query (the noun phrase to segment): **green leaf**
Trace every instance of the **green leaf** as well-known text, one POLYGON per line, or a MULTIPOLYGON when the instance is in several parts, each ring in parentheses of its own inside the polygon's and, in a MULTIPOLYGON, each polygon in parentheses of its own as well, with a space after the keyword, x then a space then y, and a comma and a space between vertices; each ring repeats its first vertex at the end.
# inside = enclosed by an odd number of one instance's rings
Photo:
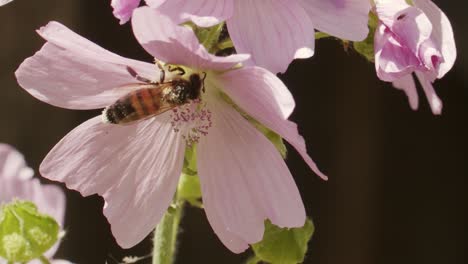
POLYGON ((40 257, 50 248, 54 245, 59 238, 59 225, 52 217, 39 213, 36 206, 33 203, 25 201, 15 201, 2 207, 0 213, 0 256, 11 262, 26 262, 40 257))
POLYGON ((311 220, 307 219, 307 220, 304 226, 300 228, 293 228, 289 229, 285 228, 280 228, 274 225, 268 220, 265 223, 265 233, 262 241, 252 245, 252 247, 258 259, 274 264, 294 264, 303 262, 307 249, 307 245, 314 231, 314 226, 311 220))
POLYGON ((374 13, 370 12, 369 15, 369 20, 368 25, 369 29, 369 33, 366 39, 360 42, 354 42, 353 45, 354 49, 368 60, 371 62, 374 62, 374 36, 378 22, 378 18, 377 17, 374 13))

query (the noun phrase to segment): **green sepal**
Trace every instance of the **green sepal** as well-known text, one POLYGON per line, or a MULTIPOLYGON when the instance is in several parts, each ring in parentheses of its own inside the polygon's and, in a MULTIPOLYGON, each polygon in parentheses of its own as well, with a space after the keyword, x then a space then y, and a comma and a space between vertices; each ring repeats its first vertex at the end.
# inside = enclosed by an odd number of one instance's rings
POLYGON ((184 163, 182 172, 185 174, 190 175, 197 175, 197 164, 196 149, 195 145, 190 147, 186 147, 184 159, 184 163))
POLYGON ((374 37, 375 33, 378 23, 378 19, 376 15, 370 11, 369 16, 368 26, 369 28, 369 33, 366 39, 360 42, 355 42, 353 43, 353 47, 357 52, 363 56, 368 60, 371 62, 374 62, 374 37))
MULTIPOLYGON (((224 26, 224 22, 218 24, 211 27, 199 27, 192 22, 188 22, 184 23, 184 25, 189 27, 193 30, 199 41, 206 49, 209 53, 215 54, 216 52, 220 50, 219 43, 220 38, 222 30, 224 26)), ((223 44, 226 45, 226 43, 223 44)))
POLYGON ((190 175, 182 173, 180 178, 178 187, 177 192, 177 198, 180 202, 180 200, 186 201, 193 206, 201 208, 203 207, 200 200, 202 195, 200 185, 200 181, 198 175, 190 175))
POLYGON ((177 190, 177 201, 186 201, 193 206, 203 208, 202 204, 200 200, 202 195, 201 191, 200 182, 197 172, 197 167, 196 147, 195 145, 186 148, 185 153, 184 164, 181 176, 180 177, 177 190))
POLYGON ((330 35, 324 32, 322 32, 318 31, 320 32, 315 32, 315 39, 317 40, 319 39, 331 37, 330 35))
POLYGON ((23 201, 15 201, 2 207, 0 213, 0 256, 11 262, 27 262, 33 259, 39 258, 59 240, 59 234, 60 228, 58 224, 52 217, 38 212, 36 205, 31 202, 23 201))
POLYGON ((262 261, 274 264, 290 264, 303 263, 307 249, 308 242, 311 238, 314 232, 314 227, 313 222, 309 219, 307 219, 305 225, 300 228, 280 228, 272 224, 269 220, 265 221, 265 230, 263 240, 251 246, 257 258, 262 261))

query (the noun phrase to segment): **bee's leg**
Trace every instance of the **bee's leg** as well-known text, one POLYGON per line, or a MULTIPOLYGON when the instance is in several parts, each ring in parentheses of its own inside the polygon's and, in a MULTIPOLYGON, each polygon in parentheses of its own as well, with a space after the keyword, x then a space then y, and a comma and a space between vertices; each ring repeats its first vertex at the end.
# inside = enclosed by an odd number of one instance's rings
POLYGON ((205 81, 207 74, 206 72, 203 72, 204 75, 202 79, 202 90, 204 94, 205 92, 205 81))
POLYGON ((170 72, 179 71, 179 73, 178 74, 182 76, 183 75, 186 73, 184 69, 178 66, 173 68, 170 66, 168 66, 168 71, 170 72))
POLYGON ((138 74, 134 69, 129 66, 127 66, 126 69, 129 74, 133 77, 139 81, 146 83, 152 83, 152 81, 148 79, 138 75, 138 74))
POLYGON ((160 78, 160 82, 158 83, 164 83, 165 79, 165 69, 163 64, 157 59, 155 59, 155 62, 158 68, 160 69, 161 73, 160 78))

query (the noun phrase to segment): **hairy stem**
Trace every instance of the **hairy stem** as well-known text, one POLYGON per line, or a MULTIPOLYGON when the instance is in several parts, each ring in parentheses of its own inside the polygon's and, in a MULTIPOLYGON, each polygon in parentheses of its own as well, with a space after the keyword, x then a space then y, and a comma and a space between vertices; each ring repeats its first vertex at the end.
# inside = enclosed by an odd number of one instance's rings
POLYGON ((172 264, 175 258, 178 230, 182 214, 183 207, 183 203, 179 203, 174 206, 171 206, 167 211, 156 228, 154 235, 153 264, 172 264))

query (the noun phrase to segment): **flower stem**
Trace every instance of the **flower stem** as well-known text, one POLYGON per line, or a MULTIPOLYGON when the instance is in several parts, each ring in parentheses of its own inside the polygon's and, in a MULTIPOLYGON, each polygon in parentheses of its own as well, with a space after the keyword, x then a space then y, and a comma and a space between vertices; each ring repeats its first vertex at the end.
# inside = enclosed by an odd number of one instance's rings
POLYGON ((178 231, 179 226, 182 214, 183 207, 183 203, 179 203, 174 206, 169 207, 167 211, 156 228, 154 235, 153 264, 172 264, 175 258, 176 246, 178 231))

